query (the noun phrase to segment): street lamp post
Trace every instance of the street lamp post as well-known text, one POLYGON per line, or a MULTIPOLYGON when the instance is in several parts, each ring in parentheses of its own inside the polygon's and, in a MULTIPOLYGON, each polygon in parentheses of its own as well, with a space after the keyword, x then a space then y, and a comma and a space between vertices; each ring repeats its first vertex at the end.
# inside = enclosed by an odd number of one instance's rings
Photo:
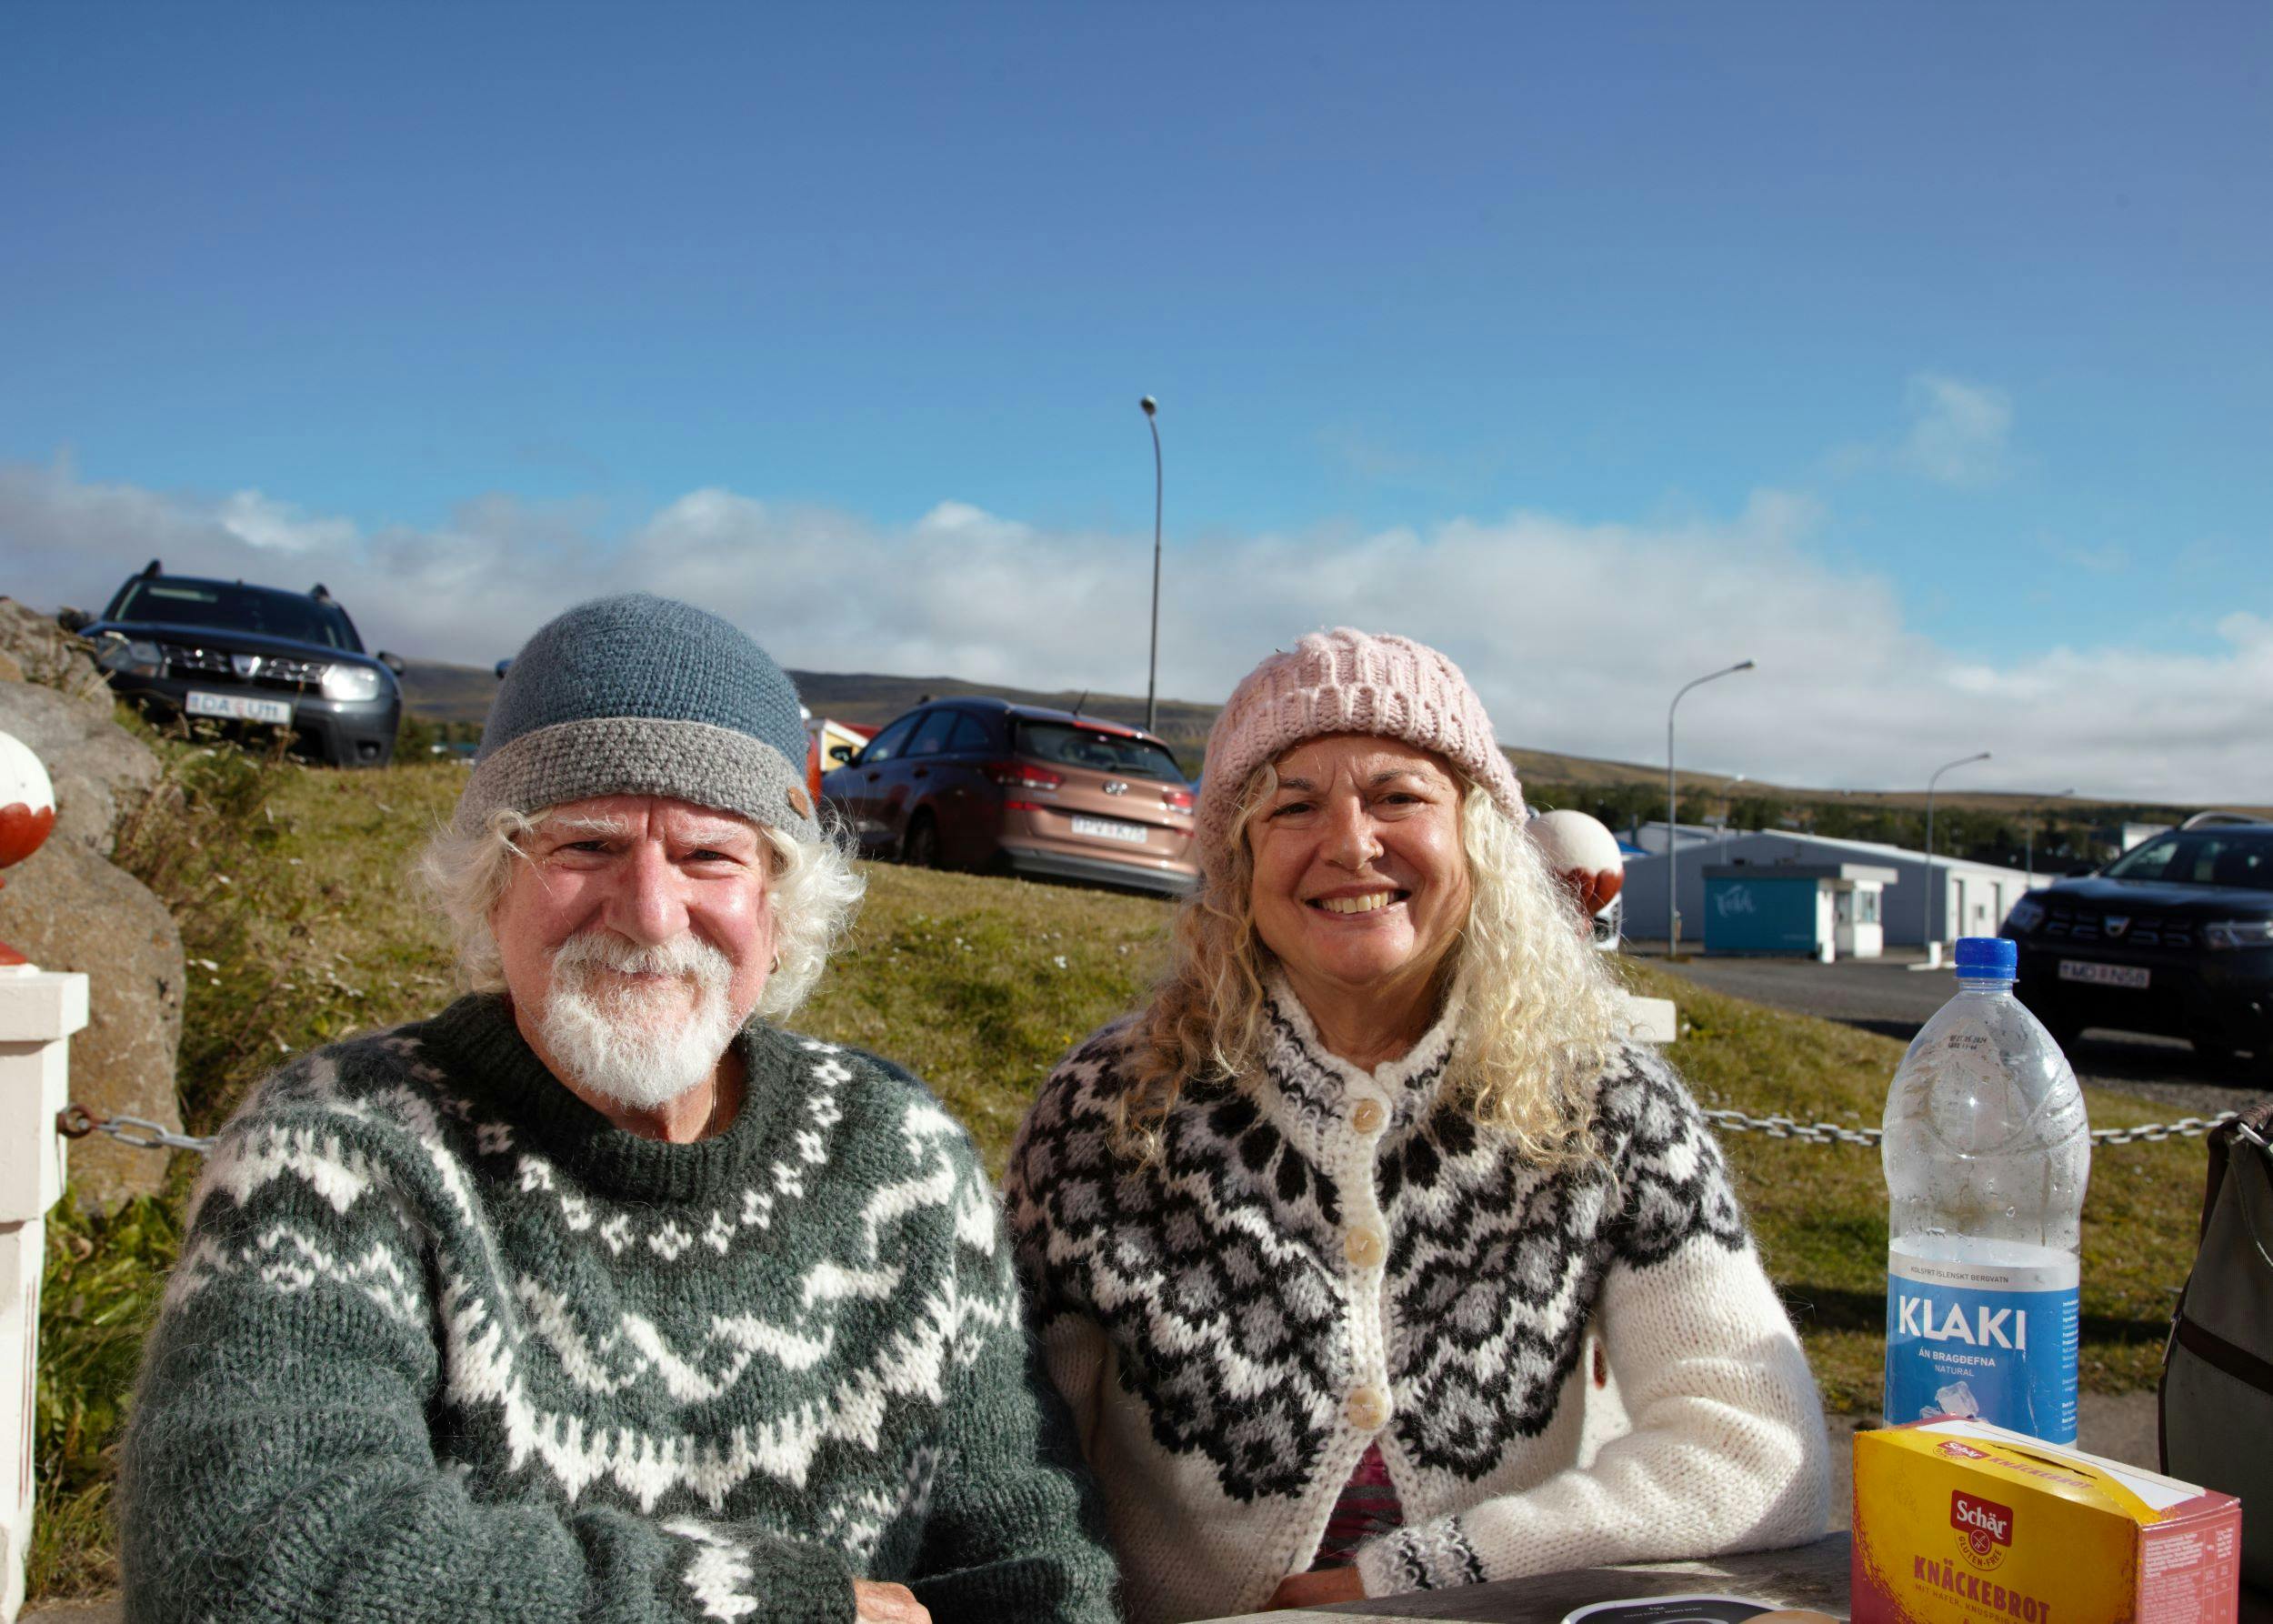
POLYGON ((1748 659, 1693 680, 1678 689, 1668 707, 1667 730, 1668 783, 1667 857, 1667 883, 1668 963, 1675 958, 1677 947, 1677 798, 1675 754, 1675 713, 1681 697, 1693 688, 1721 677, 1755 668, 1755 661, 1748 659))
POLYGON ((1944 764, 1930 776, 1927 805, 1927 865, 1925 906, 1927 947, 1929 965, 1939 966, 1941 937, 1937 917, 1940 912, 1936 878, 1934 828, 1934 805, 1935 787, 1940 776, 1955 767, 1990 759, 1990 752, 1984 751, 1944 764))
POLYGON ((2033 889, 2033 834, 2038 814, 2043 805, 2051 799, 2070 797, 2077 792, 2071 787, 2041 798, 2030 806, 2028 817, 2024 819, 2024 889, 2033 889))
POLYGON ((1156 461, 1156 514, 1150 645, 1146 718, 1147 732, 1157 733, 1157 681, 1161 554, 1162 464, 1159 436, 1157 425, 1157 400, 1148 395, 1139 401, 1151 432, 1156 461))

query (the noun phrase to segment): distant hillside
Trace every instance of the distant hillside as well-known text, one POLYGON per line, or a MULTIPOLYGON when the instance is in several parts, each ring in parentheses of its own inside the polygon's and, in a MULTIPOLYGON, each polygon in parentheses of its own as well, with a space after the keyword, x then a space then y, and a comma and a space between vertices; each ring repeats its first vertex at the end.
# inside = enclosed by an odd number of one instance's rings
POLYGON ((499 682, 492 670, 406 658, 400 682, 407 709, 416 716, 437 722, 482 724, 499 682))
MULTIPOLYGON (((1134 726, 1142 726, 1145 707, 1143 698, 1104 695, 1086 696, 1076 689, 1046 693, 971 682, 947 677, 915 677, 864 673, 842 674, 793 670, 788 672, 806 707, 816 715, 878 727, 929 697, 986 694, 1021 703, 1066 709, 1134 726)), ((490 670, 425 661, 408 661, 402 682, 408 707, 415 714, 435 721, 480 723, 485 719, 498 680, 490 670)), ((1197 757, 1219 707, 1165 699, 1157 706, 1159 736, 1180 752, 1197 757)))
MULTIPOLYGON (((945 677, 916 677, 866 673, 794 671, 789 672, 806 705, 816 715, 878 727, 929 697, 984 693, 1017 702, 1068 709, 1129 725, 1143 724, 1142 697, 1017 689, 945 677)), ((490 670, 425 661, 408 661, 403 683, 410 711, 432 720, 478 724, 485 718, 498 681, 490 670)), ((1633 784, 1664 786, 1664 767, 1510 746, 1506 749, 1519 776, 1528 782, 1592 787, 1633 784)), ((1218 705, 1165 699, 1158 704, 1157 731, 1190 768, 1197 769, 1218 705)), ((1836 797, 1859 806, 1916 808, 1924 806, 1923 791, 1843 791, 1786 786, 1746 778, 1737 794, 1818 801, 1836 797)), ((2044 798, 2040 793, 1975 793, 1951 789, 1937 796, 1940 806, 2015 814, 2044 798)), ((1722 775, 1683 768, 1679 779, 1685 792, 1725 788, 1735 781, 1722 775)), ((2080 798, 2058 803, 2071 815, 2105 806, 2128 814, 2136 803, 2097 802, 2080 798)), ((2273 808, 2235 808, 2269 814, 2273 808)))

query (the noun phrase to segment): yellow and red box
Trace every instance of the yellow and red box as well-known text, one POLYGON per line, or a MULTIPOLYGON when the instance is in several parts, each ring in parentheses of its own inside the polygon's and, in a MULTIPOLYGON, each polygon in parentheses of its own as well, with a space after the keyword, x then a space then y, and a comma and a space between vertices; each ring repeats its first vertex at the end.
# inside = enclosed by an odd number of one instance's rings
POLYGON ((1944 1417, 1855 1435, 1851 1609, 1854 1624, 2233 1624, 2238 1609, 2241 1508, 2236 1498, 1977 1421, 1944 1417))

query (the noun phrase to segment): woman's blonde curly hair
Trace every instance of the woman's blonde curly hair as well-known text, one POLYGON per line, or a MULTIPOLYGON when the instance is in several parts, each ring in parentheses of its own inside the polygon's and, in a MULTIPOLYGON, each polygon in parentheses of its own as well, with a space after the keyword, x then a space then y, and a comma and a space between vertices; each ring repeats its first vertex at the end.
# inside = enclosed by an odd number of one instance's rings
MULTIPOLYGON (((1549 1168, 1591 1160, 1595 1084, 1621 1042, 1620 990, 1579 927, 1574 903, 1546 868, 1530 839, 1485 790, 1455 770, 1461 790, 1458 824, 1473 890, 1469 914, 1448 956, 1444 995, 1459 994, 1460 1017, 1447 1083, 1480 1126, 1506 1134, 1525 1158, 1549 1168)), ((1254 928, 1247 825, 1277 786, 1277 771, 1267 763, 1255 770, 1240 797, 1225 862, 1211 864, 1201 889, 1180 905, 1172 927, 1171 964, 1124 1032, 1133 1083, 1117 1105, 1123 1148, 1147 1161, 1160 1156, 1162 1127, 1187 1081, 1212 1075, 1248 1087, 1259 1072, 1265 1033, 1265 977, 1276 960, 1254 928)))

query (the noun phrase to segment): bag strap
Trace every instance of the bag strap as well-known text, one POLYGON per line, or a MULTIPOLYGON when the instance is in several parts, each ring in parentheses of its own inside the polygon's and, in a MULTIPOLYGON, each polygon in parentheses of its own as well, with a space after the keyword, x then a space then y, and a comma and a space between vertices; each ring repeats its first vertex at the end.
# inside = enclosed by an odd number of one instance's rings
MULTIPOLYGON (((2193 1281, 2191 1268, 2174 1308, 2158 1387, 2157 1420, 2158 1468, 2169 1472, 2167 1405, 2170 1361, 2176 1348, 2181 1345, 2218 1369, 2263 1391, 2273 1392, 2273 1364, 2200 1327, 2187 1316, 2188 1298, 2193 1281)), ((2242 1112, 2239 1118, 2220 1126, 2209 1134, 2206 1189, 2198 1238, 2206 1235, 2228 1172, 2235 1142, 2244 1139, 2245 1126, 2260 1146, 2273 1138, 2273 1098, 2268 1098, 2242 1112)), ((2269 1169, 2273 1169, 2273 1155, 2268 1156, 2269 1169)))
POLYGON ((2175 1323, 2176 1342, 2222 1372, 2268 1395, 2273 1395, 2273 1363, 2210 1331, 2191 1319, 2182 1316, 2175 1323))
POLYGON ((2206 1189, 2198 1231, 2198 1239, 2207 1233, 2230 1160, 2233 1145, 2246 1125, 2260 1140, 2273 1138, 2273 1098, 2268 1098, 2242 1112, 2237 1119, 2221 1125, 2209 1134, 2206 1189))

